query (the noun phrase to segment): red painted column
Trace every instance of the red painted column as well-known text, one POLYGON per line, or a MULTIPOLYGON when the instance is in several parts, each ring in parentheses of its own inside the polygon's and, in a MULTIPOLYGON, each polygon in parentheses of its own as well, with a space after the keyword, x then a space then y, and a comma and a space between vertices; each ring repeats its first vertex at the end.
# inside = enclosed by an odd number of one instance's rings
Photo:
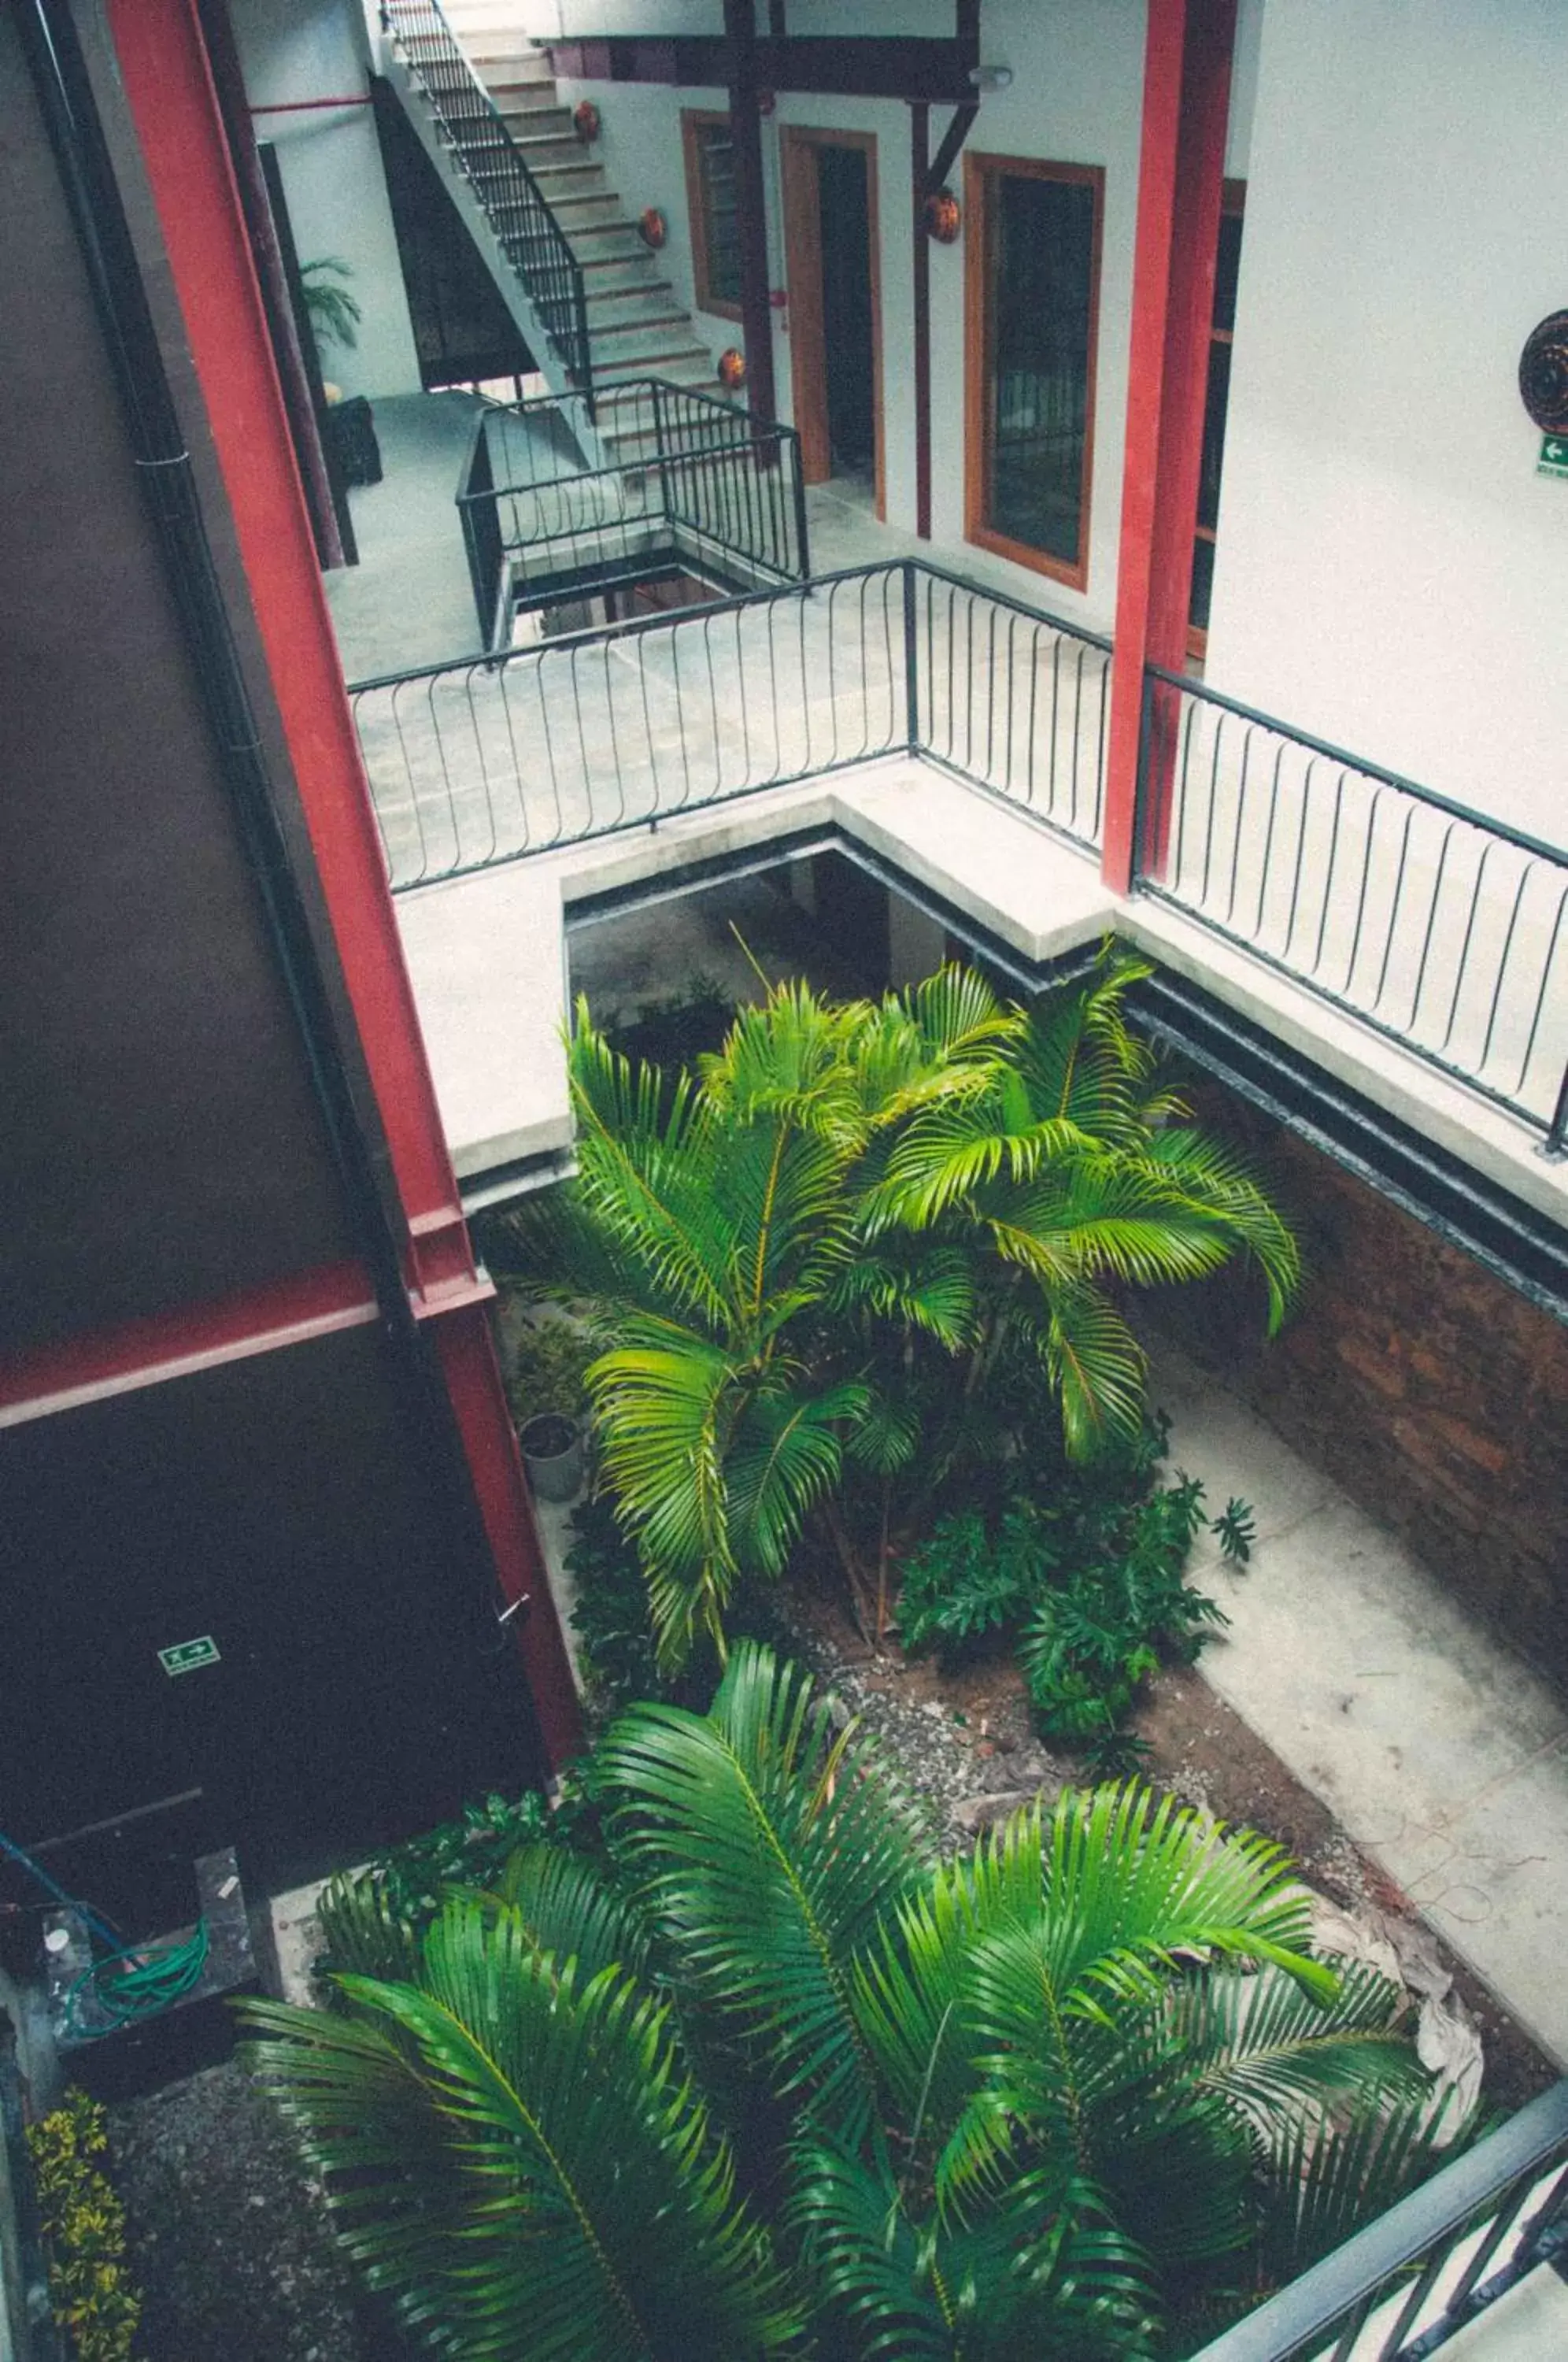
POLYGON ((502 1590, 509 1602, 528 1601, 512 1619, 551 1760, 558 1763, 580 1743, 577 1705, 483 1309, 493 1291, 476 1271, 403 955, 372 809, 338 660, 243 216, 194 0, 106 0, 109 22, 218 459, 335 937, 408 1227, 407 1279, 415 1313, 429 1324, 502 1590))
MULTIPOLYGON (((1137 866, 1133 834, 1145 664, 1180 670, 1185 658, 1236 0, 1150 0, 1133 285, 1129 392, 1107 776, 1103 876, 1115 891, 1128 891, 1137 866)), ((1155 698, 1145 849, 1163 855, 1175 691, 1155 698)))

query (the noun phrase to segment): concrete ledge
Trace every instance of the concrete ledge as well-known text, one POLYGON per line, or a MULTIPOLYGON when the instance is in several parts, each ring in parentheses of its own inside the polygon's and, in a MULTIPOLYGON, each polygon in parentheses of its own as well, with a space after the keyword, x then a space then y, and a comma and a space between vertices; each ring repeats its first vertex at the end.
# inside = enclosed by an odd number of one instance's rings
POLYGON ((980 932, 1039 971, 1110 931, 1198 985, 1549 1220, 1568 1229, 1568 1165, 1541 1158, 1534 1133, 1485 1099, 1160 901, 1109 893, 1092 853, 1074 845, 1005 800, 921 759, 900 755, 735 799, 597 840, 578 843, 401 895, 396 905, 449 1145, 460 1178, 570 1149, 563 1035, 568 1008, 567 933, 574 906, 632 889, 682 890, 683 873, 817 830, 836 832, 970 919, 980 932))

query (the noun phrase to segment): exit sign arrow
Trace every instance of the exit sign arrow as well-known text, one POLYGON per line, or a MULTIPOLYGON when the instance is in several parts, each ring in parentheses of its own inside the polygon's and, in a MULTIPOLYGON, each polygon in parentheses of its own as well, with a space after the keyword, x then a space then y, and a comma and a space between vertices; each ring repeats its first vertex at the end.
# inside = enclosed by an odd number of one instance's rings
POLYGON ((220 1654, 215 1639, 210 1636, 204 1636, 157 1650, 159 1661, 167 1675, 171 1677, 220 1661, 220 1654))

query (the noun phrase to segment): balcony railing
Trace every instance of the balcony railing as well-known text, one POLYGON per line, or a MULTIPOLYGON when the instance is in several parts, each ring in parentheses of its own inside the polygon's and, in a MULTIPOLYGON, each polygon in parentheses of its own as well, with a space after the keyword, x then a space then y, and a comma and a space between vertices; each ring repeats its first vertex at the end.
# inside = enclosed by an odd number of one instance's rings
POLYGON ((1568 1117, 1568 855, 1176 675, 1151 668, 1144 681, 1138 835, 1140 887, 1546 1132, 1549 1145, 1561 1150, 1568 1117))
MULTIPOLYGON (((1110 643, 915 560, 900 560, 508 654, 363 683, 351 692, 394 889, 407 888, 897 752, 923 755, 1085 847, 1101 841, 1110 643)), ((1568 1148, 1568 855, 1179 677, 1151 669, 1143 696, 1135 887, 1520 1119, 1554 1155, 1568 1148)))
POLYGON ((381 0, 381 20, 431 113, 438 136, 471 189, 566 371, 592 414, 593 378, 583 272, 572 248, 487 89, 475 72, 436 0, 381 0))
POLYGON ((931 568, 903 560, 545 643, 539 646, 360 683, 350 691, 393 888, 405 889, 898 753, 921 752, 1088 846, 1099 839, 1109 692, 1109 644, 931 568))
POLYGON ((1193 2362, 1423 2362, 1532 2271, 1568 2252, 1568 2081, 1562 2081, 1196 2356, 1193 2362))
POLYGON ((749 422, 729 405, 652 378, 602 391, 597 402, 597 442, 616 454, 613 466, 582 467, 571 405, 550 402, 488 406, 478 418, 458 499, 482 637, 489 647, 507 646, 515 610, 555 597, 627 584, 678 568, 744 586, 803 579, 809 569, 806 514, 798 436, 787 426, 749 422))

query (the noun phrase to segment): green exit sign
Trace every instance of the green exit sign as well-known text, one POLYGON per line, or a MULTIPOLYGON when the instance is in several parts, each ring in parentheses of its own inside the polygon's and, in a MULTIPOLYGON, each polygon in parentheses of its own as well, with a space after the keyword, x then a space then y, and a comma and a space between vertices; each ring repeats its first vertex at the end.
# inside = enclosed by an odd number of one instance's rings
POLYGON ((1544 475, 1568 479, 1568 436, 1548 434, 1543 436, 1536 471, 1544 475))
POLYGON ((218 1649, 212 1636, 204 1636, 185 1642, 160 1649, 158 1652, 159 1661, 166 1673, 172 1677, 221 1661, 218 1649))

